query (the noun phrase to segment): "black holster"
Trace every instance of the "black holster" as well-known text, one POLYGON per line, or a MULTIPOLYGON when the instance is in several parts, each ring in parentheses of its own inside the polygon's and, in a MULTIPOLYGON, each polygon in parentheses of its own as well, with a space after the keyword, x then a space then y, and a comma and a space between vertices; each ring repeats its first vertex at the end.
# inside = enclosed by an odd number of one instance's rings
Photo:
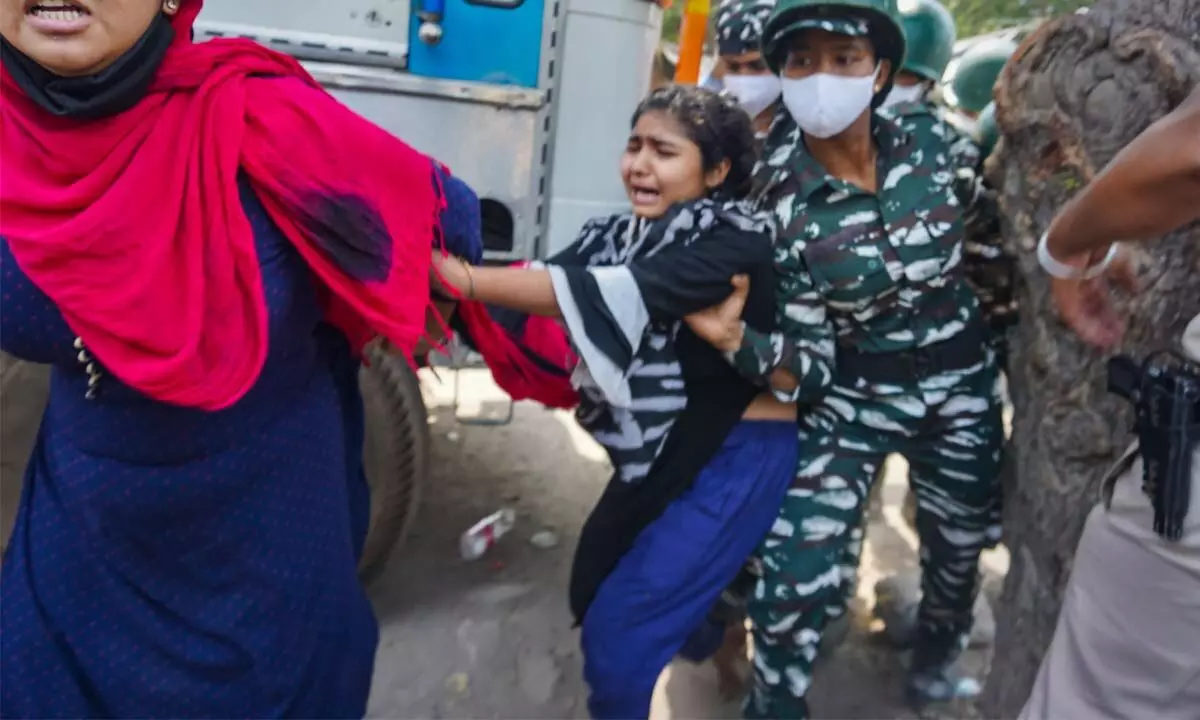
POLYGON ((1143 490, 1152 500, 1154 511, 1154 532, 1169 540, 1180 540, 1190 504, 1193 450, 1200 437, 1200 366, 1174 352, 1161 352, 1150 355, 1140 364, 1128 356, 1113 357, 1108 364, 1108 390, 1130 401, 1135 409, 1135 431, 1139 439, 1139 452, 1143 461, 1143 490))

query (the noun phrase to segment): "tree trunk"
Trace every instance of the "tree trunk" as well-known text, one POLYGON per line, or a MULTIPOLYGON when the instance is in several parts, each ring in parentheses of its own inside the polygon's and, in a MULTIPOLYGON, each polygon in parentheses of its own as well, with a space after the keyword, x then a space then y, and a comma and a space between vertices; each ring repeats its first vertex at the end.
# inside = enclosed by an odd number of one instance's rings
MULTIPOLYGON (((1060 206, 1144 128, 1181 102, 1200 79, 1200 0, 1098 0, 1086 15, 1067 15, 1046 23, 1026 40, 1004 72, 995 91, 1002 140, 988 163, 989 178, 1002 192, 1006 239, 1020 256, 1022 318, 1013 335, 1010 384, 1015 410, 1010 466, 1013 487, 1007 488, 1006 539, 1013 559, 998 608, 995 657, 981 706, 987 717, 1012 718, 1022 709, 1052 635, 1084 520, 1095 503, 1099 479, 1130 441, 1131 412, 1123 401, 1105 393, 1105 356, 1086 348, 1057 321, 1045 275, 1035 262, 1035 242, 1060 206)), ((1131 324, 1122 351, 1138 356, 1176 343, 1187 322, 1200 311, 1200 227, 1194 226, 1146 246, 1139 263, 1144 292, 1122 304, 1131 324)))

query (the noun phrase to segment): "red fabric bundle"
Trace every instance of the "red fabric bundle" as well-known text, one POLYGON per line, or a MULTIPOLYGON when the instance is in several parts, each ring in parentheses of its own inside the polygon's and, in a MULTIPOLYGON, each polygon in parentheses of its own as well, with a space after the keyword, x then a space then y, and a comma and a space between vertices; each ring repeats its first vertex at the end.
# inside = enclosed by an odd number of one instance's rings
POLYGON ((243 39, 190 42, 191 29, 203 0, 186 0, 172 23, 177 35, 147 96, 131 110, 101 120, 81 121, 53 117, 30 102, 6 71, 0 79, 0 229, 23 271, 56 303, 69 324, 103 365, 124 382, 163 402, 214 410, 236 403, 258 379, 268 351, 267 315, 254 239, 239 198, 239 174, 243 173, 281 230, 299 251, 320 283, 329 319, 344 331, 357 349, 379 334, 409 355, 422 334, 429 297, 429 261, 442 203, 430 159, 344 107, 324 91, 294 59, 243 39), (330 246, 357 246, 374 238, 382 250, 380 267, 354 274, 337 262, 330 246), (369 231, 347 233, 347 224, 369 231))

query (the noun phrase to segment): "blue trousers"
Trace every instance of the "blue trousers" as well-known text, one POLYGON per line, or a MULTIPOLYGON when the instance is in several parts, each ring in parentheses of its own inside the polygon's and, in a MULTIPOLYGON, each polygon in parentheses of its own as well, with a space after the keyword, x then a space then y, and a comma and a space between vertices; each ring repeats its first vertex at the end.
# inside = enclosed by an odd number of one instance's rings
POLYGON ((594 719, 648 718, 654 689, 661 673, 696 631, 703 632, 709 611, 772 526, 795 472, 798 455, 798 426, 792 421, 742 421, 729 435, 718 453, 698 477, 690 490, 671 504, 659 519, 642 531, 629 552, 605 580, 583 619, 582 636, 585 678, 590 687, 589 712, 594 719))

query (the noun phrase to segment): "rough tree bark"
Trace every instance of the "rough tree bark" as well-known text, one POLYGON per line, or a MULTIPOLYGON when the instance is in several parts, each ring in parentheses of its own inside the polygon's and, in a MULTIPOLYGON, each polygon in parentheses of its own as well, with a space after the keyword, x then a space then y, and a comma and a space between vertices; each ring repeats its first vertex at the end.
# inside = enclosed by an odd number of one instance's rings
MULTIPOLYGON (((996 98, 1003 139, 988 164, 988 175, 1002 193, 1006 239, 1020 254, 1022 321, 1014 332, 1010 382, 1015 410, 1005 532, 1013 560, 998 609, 995 657, 981 708, 988 717, 1012 718, 1021 710, 1052 635, 1082 524, 1097 497, 1098 479, 1130 440, 1131 414, 1123 402, 1105 393, 1104 356, 1081 345, 1056 319, 1045 278, 1034 258, 1035 241, 1060 206, 1144 128, 1182 101, 1200 78, 1200 0, 1098 0, 1086 15, 1070 15, 1047 22, 1024 42, 998 82, 996 98)), ((1200 311, 1200 227, 1194 226, 1146 246, 1140 261, 1144 293, 1123 303, 1130 318, 1130 331, 1121 351, 1139 355, 1175 343, 1187 322, 1200 311)))

